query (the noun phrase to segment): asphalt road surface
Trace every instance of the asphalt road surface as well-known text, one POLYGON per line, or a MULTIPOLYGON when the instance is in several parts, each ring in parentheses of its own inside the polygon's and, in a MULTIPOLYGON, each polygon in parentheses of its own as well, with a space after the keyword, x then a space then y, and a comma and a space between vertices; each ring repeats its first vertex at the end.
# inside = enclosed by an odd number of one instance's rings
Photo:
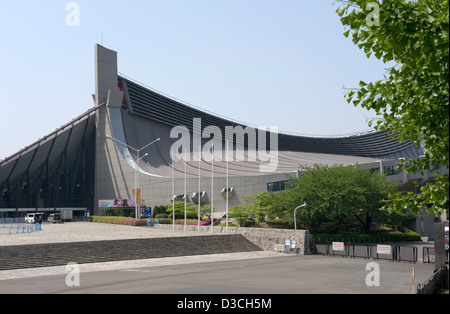
MULTIPOLYGON (((294 255, 260 251, 184 256, 178 256, 89 263, 77 265, 27 268, 4 270, 0 271, 0 294, 160 294, 173 294, 177 295, 194 294, 199 296, 227 294, 412 294, 412 272, 413 266, 415 271, 414 288, 432 276, 434 269, 434 264, 380 261, 316 255, 294 255)), ((206 236, 206 233, 182 232, 125 226, 90 223, 68 223, 61 225, 43 225, 43 232, 1 236, 0 246, 36 245, 86 241, 163 238, 206 236)), ((6 247, 3 251, 12 251, 6 247)))
POLYGON ((433 265, 416 264, 322 256, 275 255, 265 252, 257 257, 251 256, 247 257, 245 253, 211 256, 162 259, 105 263, 94 265, 81 265, 79 274, 75 268, 54 267, 2 272, 9 275, 9 279, 2 279, 0 271, 0 293, 37 294, 52 294, 56 293, 69 294, 230 294, 412 294, 412 268, 415 267, 415 285, 425 282, 433 273, 433 265), (372 264, 367 264, 376 262, 379 268, 378 276, 372 264))

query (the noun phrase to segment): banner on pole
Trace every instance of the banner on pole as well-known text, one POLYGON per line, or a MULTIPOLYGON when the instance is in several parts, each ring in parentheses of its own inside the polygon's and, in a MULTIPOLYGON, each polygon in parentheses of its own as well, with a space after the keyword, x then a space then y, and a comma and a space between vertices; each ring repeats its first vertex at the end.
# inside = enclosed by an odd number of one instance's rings
POLYGON ((133 195, 134 197, 137 201, 137 205, 142 205, 141 202, 141 188, 133 188, 133 195), (136 194, 136 189, 137 191, 137 197, 136 194))

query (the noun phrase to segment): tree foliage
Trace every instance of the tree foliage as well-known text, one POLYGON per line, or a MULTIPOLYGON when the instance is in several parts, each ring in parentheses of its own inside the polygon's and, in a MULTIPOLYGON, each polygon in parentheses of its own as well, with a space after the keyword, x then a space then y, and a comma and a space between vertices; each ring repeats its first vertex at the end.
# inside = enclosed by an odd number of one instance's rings
MULTIPOLYGON (((186 218, 191 219, 197 219, 198 217, 198 205, 193 204, 188 202, 187 204, 186 202, 186 218)), ((185 202, 183 201, 175 201, 175 207, 174 205, 175 213, 175 219, 182 219, 184 218, 185 210, 185 202)), ((164 206, 166 210, 165 213, 168 214, 169 218, 173 218, 173 204, 168 204, 170 205, 164 206)), ((206 205, 202 207, 201 206, 200 215, 203 216, 207 210, 206 209, 210 210, 210 206, 208 205, 206 205)))
MULTIPOLYGON (((433 166, 448 167, 449 156, 449 0, 385 0, 381 1, 353 0, 338 0, 339 7, 337 11, 346 30, 344 36, 351 37, 353 41, 368 57, 373 56, 390 65, 384 79, 368 83, 361 81, 358 89, 351 89, 346 96, 348 102, 361 107, 375 110, 379 118, 368 121, 369 125, 386 132, 392 136, 399 136, 400 141, 410 138, 417 146, 423 145, 425 149, 425 158, 406 161, 405 168, 407 172, 414 173, 426 170, 433 171, 433 166)), ((434 183, 428 183, 422 187, 419 193, 394 193, 385 208, 399 212, 409 209, 416 213, 424 209, 437 215, 448 211, 448 196, 449 192, 448 173, 443 175, 436 172, 437 177, 434 183)))
POLYGON ((240 226, 245 226, 252 222, 260 223, 260 222, 264 221, 265 217, 270 214, 270 209, 267 205, 260 202, 260 198, 263 193, 258 195, 245 197, 242 203, 242 205, 236 206, 231 209, 229 213, 230 217, 234 218, 235 220, 239 222, 240 226))
POLYGON ((266 215, 269 219, 277 217, 290 221, 294 221, 294 209, 305 202, 307 206, 298 209, 295 213, 297 222, 314 233, 324 226, 331 232, 336 232, 342 229, 344 222, 351 220, 359 222, 364 233, 368 233, 373 223, 382 221, 387 217, 387 213, 380 210, 383 201, 389 193, 395 190, 397 183, 391 181, 383 175, 370 169, 362 170, 357 166, 336 166, 316 165, 312 167, 302 167, 299 178, 291 178, 292 182, 291 187, 285 191, 274 193, 265 192, 257 195, 241 206, 233 208, 231 216, 244 221, 250 215, 261 221, 266 215))
POLYGON ((369 169, 362 170, 357 166, 338 166, 316 165, 312 168, 302 167, 300 178, 293 178, 292 189, 288 190, 289 199, 296 200, 296 203, 306 202, 308 206, 300 209, 299 220, 309 224, 312 229, 316 229, 321 224, 327 221, 329 229, 334 232, 338 231, 346 220, 355 219, 361 224, 362 230, 366 233, 370 232, 371 224, 385 215, 380 211, 383 201, 390 193, 394 191, 398 183, 392 182, 384 176, 369 169))

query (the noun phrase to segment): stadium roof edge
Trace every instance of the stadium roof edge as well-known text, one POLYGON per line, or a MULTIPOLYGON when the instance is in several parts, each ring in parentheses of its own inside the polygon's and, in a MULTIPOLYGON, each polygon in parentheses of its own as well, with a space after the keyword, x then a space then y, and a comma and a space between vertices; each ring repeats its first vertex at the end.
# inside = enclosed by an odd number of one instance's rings
MULTIPOLYGON (((164 96, 172 100, 189 107, 193 108, 193 109, 202 111, 206 113, 223 119, 228 120, 237 124, 242 125, 258 128, 258 125, 253 125, 249 123, 241 121, 215 113, 206 109, 193 105, 185 101, 179 99, 145 84, 118 71, 118 77, 135 83, 154 92, 164 96)), ((320 135, 299 133, 281 130, 279 130, 279 134, 298 136, 304 137, 315 138, 344 138, 352 136, 358 136, 367 134, 372 133, 379 132, 379 131, 372 129, 363 130, 344 134, 336 135, 320 135)))
POLYGON ((54 131, 21 149, 17 152, 10 156, 0 160, 0 167, 1 167, 10 162, 21 156, 22 154, 34 149, 37 146, 39 146, 56 136, 62 131, 66 131, 75 125, 79 122, 83 120, 101 107, 106 105, 106 101, 98 106, 93 107, 77 117, 73 119, 69 122, 58 128, 54 131))

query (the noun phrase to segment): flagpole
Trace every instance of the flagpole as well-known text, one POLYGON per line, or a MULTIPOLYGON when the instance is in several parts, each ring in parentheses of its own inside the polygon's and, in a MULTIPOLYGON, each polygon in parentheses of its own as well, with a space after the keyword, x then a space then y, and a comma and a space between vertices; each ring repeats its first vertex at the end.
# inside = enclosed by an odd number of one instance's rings
POLYGON ((229 191, 229 149, 229 142, 227 139, 226 146, 226 163, 227 161, 226 170, 226 234, 228 234, 228 217, 229 199, 229 195, 228 197, 229 191))
POLYGON ((213 184, 214 178, 214 142, 212 145, 212 164, 211 183, 211 233, 213 233, 213 229, 214 205, 214 182, 213 184))
POLYGON ((184 230, 186 233, 186 219, 187 201, 187 193, 186 188, 187 190, 186 183, 186 169, 187 161, 186 148, 185 150, 185 168, 184 185, 185 183, 184 198, 184 230))
POLYGON ((175 207, 174 200, 175 202, 174 194, 175 196, 174 187, 174 179, 173 156, 173 150, 171 150, 172 166, 172 194, 173 212, 173 231, 175 231, 175 207))
POLYGON ((201 146, 199 146, 199 172, 198 189, 199 192, 198 197, 198 232, 200 232, 200 220, 201 198, 200 200, 201 194, 201 186, 200 182, 201 178, 201 146))

